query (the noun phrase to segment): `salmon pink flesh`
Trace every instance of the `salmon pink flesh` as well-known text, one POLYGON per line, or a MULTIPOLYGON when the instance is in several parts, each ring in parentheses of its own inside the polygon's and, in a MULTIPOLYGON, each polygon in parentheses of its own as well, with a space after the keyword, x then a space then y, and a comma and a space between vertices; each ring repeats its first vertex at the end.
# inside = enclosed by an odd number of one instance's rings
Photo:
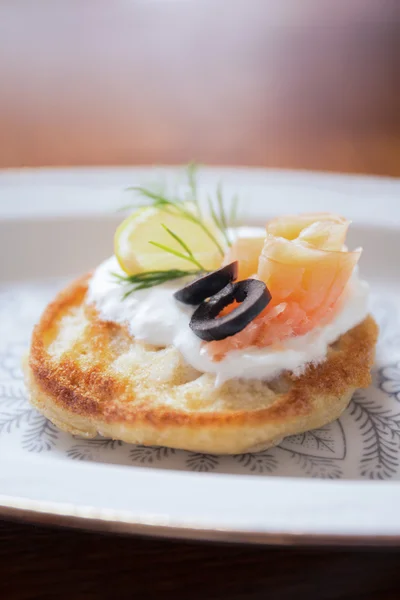
POLYGON ((316 213, 294 216, 290 215, 277 218, 267 223, 265 239, 238 239, 229 251, 225 261, 239 260, 239 278, 253 276, 266 284, 272 296, 272 301, 264 311, 241 332, 224 340, 206 343, 207 352, 215 360, 221 360, 229 351, 242 349, 252 346, 260 348, 269 346, 293 336, 304 335, 322 323, 327 321, 332 315, 361 256, 361 248, 349 253, 344 245, 350 222, 340 216, 328 213, 316 213))

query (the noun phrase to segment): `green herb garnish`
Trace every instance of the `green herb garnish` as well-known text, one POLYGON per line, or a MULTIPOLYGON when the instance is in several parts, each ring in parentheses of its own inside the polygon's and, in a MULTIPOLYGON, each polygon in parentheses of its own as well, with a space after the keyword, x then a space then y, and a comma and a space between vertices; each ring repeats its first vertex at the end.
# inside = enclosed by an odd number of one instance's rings
MULTIPOLYGON (((179 216, 197 224, 201 228, 217 247, 222 257, 225 253, 224 249, 207 226, 201 208, 198 190, 197 177, 198 166, 194 163, 190 163, 186 169, 186 176, 190 194, 182 198, 170 196, 166 193, 152 190, 142 186, 133 186, 127 189, 127 191, 134 191, 140 196, 146 199, 154 207, 179 216), (190 210, 187 205, 188 200, 194 205, 195 211, 190 210)), ((220 230, 224 238, 226 245, 230 247, 231 243, 228 234, 228 229, 235 224, 236 220, 238 199, 236 195, 232 200, 230 216, 226 212, 223 199, 222 185, 219 182, 216 192, 215 197, 208 196, 208 204, 210 215, 218 229, 220 230)), ((123 208, 139 207, 143 205, 140 202, 123 208)))
POLYGON ((123 297, 124 300, 134 292, 142 289, 146 289, 157 286, 170 281, 190 276, 198 275, 202 273, 202 271, 196 270, 188 270, 188 271, 177 269, 169 269, 171 270, 149 271, 140 273, 133 275, 127 275, 125 276, 117 273, 113 273, 113 276, 117 278, 121 284, 130 285, 123 297))
MULTIPOLYGON (((139 202, 126 206, 122 210, 130 208, 137 208, 148 205, 196 224, 209 238, 217 248, 223 258, 226 250, 207 225, 207 221, 201 206, 197 181, 198 166, 194 163, 190 163, 186 169, 186 177, 189 191, 181 197, 169 194, 164 190, 156 190, 141 186, 133 186, 126 190, 136 192, 145 202, 139 202)), ((172 230, 163 224, 164 229, 181 247, 181 251, 149 239, 150 244, 164 251, 192 264, 197 269, 189 270, 173 269, 143 272, 133 275, 115 275, 121 283, 129 284, 130 288, 124 296, 124 298, 137 290, 150 288, 175 279, 202 274, 208 272, 196 258, 194 254, 186 242, 172 230)), ((231 204, 231 210, 228 216, 224 203, 222 185, 218 183, 215 196, 208 196, 208 212, 210 217, 222 235, 225 247, 231 246, 231 242, 228 232, 228 228, 236 224, 238 197, 233 197, 231 204)))
POLYGON ((164 224, 162 226, 169 235, 175 239, 178 243, 184 250, 185 254, 182 253, 164 245, 153 241, 150 241, 149 243, 163 250, 168 253, 172 254, 184 260, 186 260, 197 266, 200 271, 206 271, 202 265, 196 260, 192 252, 185 242, 175 233, 164 224))
MULTIPOLYGON (((151 203, 154 207, 181 217, 198 225, 217 247, 221 255, 223 257, 225 253, 223 248, 211 231, 209 229, 203 219, 193 212, 188 209, 184 204, 184 200, 168 198, 145 188, 137 187, 128 188, 153 201, 151 203)), ((196 212, 200 211, 199 203, 196 201, 196 212)))

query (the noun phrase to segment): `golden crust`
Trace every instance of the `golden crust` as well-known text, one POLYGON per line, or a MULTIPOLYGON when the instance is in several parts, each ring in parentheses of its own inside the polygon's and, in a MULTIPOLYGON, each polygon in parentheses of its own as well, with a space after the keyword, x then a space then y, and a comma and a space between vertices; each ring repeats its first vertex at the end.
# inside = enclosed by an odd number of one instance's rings
POLYGON ((233 454, 268 447, 279 442, 283 437, 321 426, 337 418, 347 406, 355 389, 369 385, 378 331, 376 323, 370 316, 362 323, 344 335, 331 347, 327 361, 317 367, 309 367, 302 377, 295 377, 289 373, 272 382, 234 380, 215 390, 213 375, 199 373, 184 363, 176 348, 160 349, 146 345, 132 338, 125 327, 100 320, 94 308, 85 304, 88 276, 71 284, 48 306, 34 331, 26 374, 32 404, 63 430, 89 437, 99 434, 132 443, 166 446, 204 452, 233 454))

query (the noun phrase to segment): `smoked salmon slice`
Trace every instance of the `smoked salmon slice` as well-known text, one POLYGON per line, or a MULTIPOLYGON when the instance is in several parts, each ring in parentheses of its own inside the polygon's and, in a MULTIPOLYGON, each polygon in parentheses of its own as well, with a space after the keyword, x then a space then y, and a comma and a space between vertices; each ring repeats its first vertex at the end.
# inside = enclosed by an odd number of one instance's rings
POLYGON ((361 254, 361 249, 349 253, 344 245, 350 222, 339 216, 328 213, 314 213, 295 216, 289 215, 272 220, 267 224, 265 237, 262 247, 258 238, 237 240, 229 252, 229 259, 239 260, 239 274, 240 278, 253 276, 265 282, 272 296, 272 301, 262 314, 239 333, 224 340, 206 343, 207 351, 214 360, 221 360, 229 351, 255 347, 262 348, 281 342, 289 337, 303 335, 329 319, 352 274, 361 254))

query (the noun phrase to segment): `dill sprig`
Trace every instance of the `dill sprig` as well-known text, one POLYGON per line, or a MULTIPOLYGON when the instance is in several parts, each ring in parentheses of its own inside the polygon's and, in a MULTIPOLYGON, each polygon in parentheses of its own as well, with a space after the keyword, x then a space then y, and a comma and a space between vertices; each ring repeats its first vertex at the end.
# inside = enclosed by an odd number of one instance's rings
POLYGON ((150 244, 163 250, 168 253, 172 254, 184 260, 186 260, 197 266, 200 271, 205 271, 204 267, 200 264, 194 256, 192 252, 185 242, 179 236, 166 226, 167 225, 162 224, 162 226, 167 233, 174 239, 175 239, 185 252, 185 253, 180 252, 174 249, 154 241, 149 241, 150 244))
MULTIPOLYGON (((224 256, 225 252, 223 248, 214 235, 207 226, 203 219, 193 212, 186 206, 184 205, 184 201, 179 199, 172 199, 143 187, 139 186, 135 186, 129 189, 136 191, 139 194, 148 199, 152 200, 152 206, 170 214, 174 214, 194 223, 200 227, 209 238, 216 246, 221 255, 224 256)), ((195 207, 200 206, 196 202, 195 207)))
MULTIPOLYGON (((133 191, 143 198, 150 202, 151 205, 168 213, 176 215, 198 225, 214 244, 222 256, 225 256, 225 251, 221 244, 209 228, 202 212, 200 203, 197 179, 198 166, 194 163, 190 163, 186 169, 186 176, 189 189, 189 194, 181 198, 177 197, 173 197, 164 192, 155 191, 143 186, 133 186, 127 189, 127 191, 133 191), (188 204, 188 200, 194 207, 193 211, 188 204)), ((231 243, 228 233, 228 229, 235 224, 238 200, 237 196, 232 199, 231 206, 231 210, 228 216, 223 198, 222 185, 218 184, 215 197, 208 195, 208 206, 211 218, 216 226, 223 236, 226 246, 230 247, 231 243)), ((134 206, 131 205, 123 208, 132 208, 134 206)), ((140 203, 133 205, 136 207, 140 206, 140 203)))
POLYGON ((192 270, 170 269, 168 270, 160 270, 150 271, 134 274, 136 275, 122 275, 118 273, 113 273, 113 276, 117 278, 120 283, 129 286, 123 297, 124 300, 134 292, 139 290, 146 289, 160 285, 166 282, 190 276, 197 275, 202 272, 198 270, 194 271, 192 270))
POLYGON ((162 223, 162 228, 180 245, 184 252, 179 251, 154 241, 149 241, 150 244, 181 259, 185 260, 193 264, 197 270, 189 270, 175 269, 148 271, 139 273, 132 275, 123 275, 116 273, 112 274, 122 283, 130 284, 128 291, 123 296, 124 299, 137 290, 146 289, 160 285, 169 281, 189 276, 199 275, 208 272, 194 256, 192 252, 185 242, 174 232, 162 223))
POLYGON ((189 189, 190 190, 189 201, 193 203, 196 207, 198 217, 202 220, 202 213, 200 204, 198 196, 198 192, 197 177, 198 167, 196 163, 192 162, 187 166, 186 171, 189 189))
POLYGON ((213 199, 209 194, 208 199, 209 211, 214 222, 217 227, 221 232, 224 238, 225 242, 228 247, 232 245, 228 235, 228 227, 229 229, 228 219, 225 212, 223 200, 222 186, 220 182, 217 187, 216 197, 217 199, 216 206, 214 206, 213 199))
MULTIPOLYGON (((135 192, 147 202, 125 206, 122 210, 148 205, 196 224, 209 238, 217 248, 222 257, 225 255, 225 250, 220 242, 208 226, 200 202, 197 178, 198 166, 194 163, 190 163, 186 169, 188 192, 181 197, 167 194, 164 190, 156 190, 141 186, 134 186, 127 189, 135 192)), ((191 270, 175 269, 148 271, 126 276, 115 273, 114 275, 120 282, 129 286, 123 297, 125 298, 135 291, 160 285, 169 281, 191 276, 199 275, 208 272, 197 259, 188 245, 181 237, 164 224, 162 224, 163 229, 175 240, 182 250, 175 249, 155 241, 149 241, 150 244, 191 264, 196 268, 191 270)), ((209 215, 222 235, 226 247, 231 246, 231 241, 227 230, 236 224, 237 215, 238 197, 234 197, 231 202, 231 209, 228 216, 224 202, 222 186, 219 182, 214 196, 207 196, 209 215)))

